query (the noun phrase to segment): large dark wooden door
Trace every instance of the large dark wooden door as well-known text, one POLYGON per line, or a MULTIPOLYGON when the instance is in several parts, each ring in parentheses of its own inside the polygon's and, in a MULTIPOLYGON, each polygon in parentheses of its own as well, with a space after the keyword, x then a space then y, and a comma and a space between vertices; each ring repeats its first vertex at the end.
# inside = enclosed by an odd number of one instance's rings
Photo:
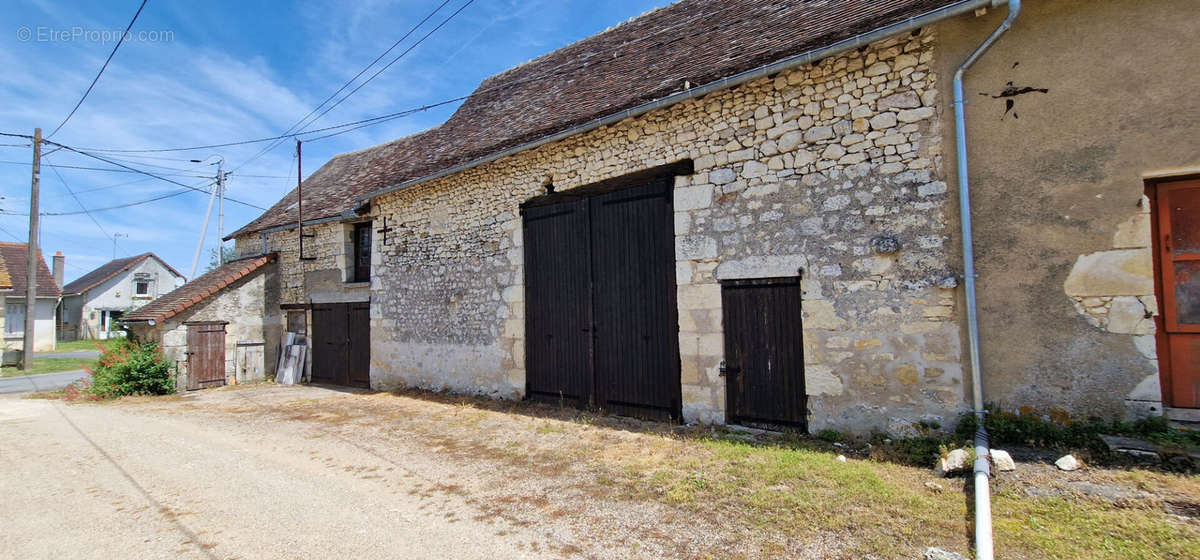
POLYGON ((526 352, 527 392, 531 398, 649 418, 679 418, 680 390, 670 178, 653 177, 598 192, 582 188, 577 198, 524 209, 526 284, 526 352))
POLYGON ((530 304, 526 308, 527 374, 527 392, 531 398, 552 402, 561 402, 581 408, 591 404, 593 388, 591 360, 592 318, 589 251, 590 233, 587 200, 581 200, 528 209, 524 213, 524 246, 526 265, 526 290, 530 304))
POLYGON ((1200 408, 1200 179, 1159 184, 1155 193, 1155 211, 1156 287, 1162 306, 1158 332, 1158 345, 1163 397, 1166 405, 1181 408, 1200 408))
POLYGON ((726 361, 723 368, 726 379, 727 419, 731 422, 788 426, 806 428, 807 415, 802 336, 801 290, 799 278, 722 281, 722 302, 726 361))
POLYGON ((312 305, 312 322, 311 329, 313 350, 311 378, 313 382, 368 387, 370 383, 369 375, 370 353, 369 314, 369 302, 355 303, 316 304, 312 305))
POLYGON ((678 373, 678 337, 676 313, 672 211, 670 184, 665 178, 647 185, 591 197, 593 294, 594 301, 596 404, 602 408, 625 414, 666 419, 676 415, 680 407, 680 381, 678 373))
POLYGON ((225 323, 189 323, 187 327, 187 342, 188 346, 187 357, 188 371, 187 390, 224 386, 225 382, 225 323))

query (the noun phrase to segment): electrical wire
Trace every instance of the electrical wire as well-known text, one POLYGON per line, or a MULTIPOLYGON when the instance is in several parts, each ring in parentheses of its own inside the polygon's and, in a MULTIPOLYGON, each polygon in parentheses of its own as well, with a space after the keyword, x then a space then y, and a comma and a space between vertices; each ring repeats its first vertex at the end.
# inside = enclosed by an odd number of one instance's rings
MULTIPOLYGON (((209 194, 207 191, 166 178, 160 175, 128 166, 82 150, 58 143, 47 141, 47 142, 55 145, 72 152, 76 153, 123 168, 152 177, 202 193, 209 194)), ((254 204, 230 197, 225 197, 225 200, 265 211, 266 208, 254 204)))
MULTIPOLYGON (((410 36, 452 0, 445 0, 415 25, 410 28, 401 38, 396 41, 386 50, 378 56, 349 80, 315 107, 306 115, 288 128, 283 134, 286 135, 298 129, 301 131, 324 115, 323 113, 310 121, 307 120, 320 110, 325 104, 334 99, 343 91, 410 36)), ((277 140, 237 167, 242 167, 257 159, 266 153, 272 150, 286 139, 286 137, 277 140)), ((335 106, 345 99, 344 98, 333 105, 335 106)))
MULTIPOLYGON (((187 188, 177 190, 147 199, 112 206, 97 208, 91 208, 89 212, 98 212, 132 207, 182 195, 197 190, 200 192, 209 193, 198 186, 205 183, 199 183, 195 186, 187 186, 187 188)), ((72 211, 68 212, 39 212, 39 216, 65 216, 85 214, 88 211, 72 211)), ((13 212, 0 210, 0 214, 5 215, 28 217, 28 213, 13 212)), ((214 183, 207 183, 208 186, 214 183)))
POLYGON ((106 237, 114 243, 115 248, 118 244, 116 239, 105 230, 89 209, 85 206, 81 200, 71 188, 56 168, 50 168, 61 183, 83 211, 91 220, 102 233, 106 237))
POLYGON ((141 4, 118 41, 99 71, 80 99, 63 121, 46 137, 47 139, 55 135, 71 118, 76 112, 93 89, 129 33, 130 30, 138 18, 145 6, 148 0, 142 0, 141 4))

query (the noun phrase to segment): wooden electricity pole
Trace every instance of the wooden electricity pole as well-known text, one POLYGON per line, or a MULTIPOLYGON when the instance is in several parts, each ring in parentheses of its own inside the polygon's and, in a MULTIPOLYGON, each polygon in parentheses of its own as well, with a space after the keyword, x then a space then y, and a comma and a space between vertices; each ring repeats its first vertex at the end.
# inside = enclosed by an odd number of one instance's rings
POLYGON ((35 128, 33 143, 32 175, 29 220, 28 248, 26 274, 25 318, 23 341, 22 370, 29 370, 33 368, 37 288, 37 278, 39 258, 38 237, 40 170, 42 132, 41 128, 35 128))

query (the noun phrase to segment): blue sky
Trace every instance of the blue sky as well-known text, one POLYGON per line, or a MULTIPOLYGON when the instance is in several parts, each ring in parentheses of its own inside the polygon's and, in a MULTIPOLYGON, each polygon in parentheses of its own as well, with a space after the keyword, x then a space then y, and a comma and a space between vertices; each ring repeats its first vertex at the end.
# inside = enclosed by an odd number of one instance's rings
MULTIPOLYGON (((353 76, 437 6, 442 0, 299 1, 290 3, 251 0, 194 2, 150 0, 127 40, 81 108, 52 140, 75 147, 125 149, 185 147, 267 137, 280 134, 353 76)), ((391 113, 468 94, 484 78, 666 4, 669 0, 559 1, 476 0, 431 37, 312 126, 316 128, 391 113)), ((106 1, 9 0, 0 19, 0 132, 30 134, 38 126, 48 135, 68 113, 113 48, 109 37, 124 28, 138 6, 138 0, 106 1)), ((111 259, 116 234, 118 257, 153 251, 186 275, 190 269, 208 198, 203 193, 192 192, 144 205, 92 213, 98 224, 84 214, 42 218, 43 254, 65 253, 68 281, 111 259)), ((181 182, 206 188, 205 177, 215 174, 215 165, 187 161, 221 155, 233 171, 227 186, 227 195, 267 208, 295 185, 292 141, 250 161, 266 144, 151 154, 106 154, 181 182)), ((73 212, 134 202, 179 190, 179 186, 129 173, 46 167, 42 173, 41 212, 73 212), (79 202, 70 196, 63 182, 78 194, 79 202)), ((454 112, 455 104, 304 145, 304 175, 308 175, 333 155, 378 144, 437 125, 454 112)), ((0 241, 25 240, 28 208, 30 148, 2 146, 0 162, 0 241)), ((46 165, 119 168, 64 150, 46 156, 46 165)), ((232 232, 262 211, 227 201, 224 231, 232 232)), ((383 61, 390 60, 467 1, 453 0, 383 61)), ((204 270, 216 241, 215 210, 198 268, 204 270)), ((20 144, 20 139, 0 138, 0 144, 20 144)))

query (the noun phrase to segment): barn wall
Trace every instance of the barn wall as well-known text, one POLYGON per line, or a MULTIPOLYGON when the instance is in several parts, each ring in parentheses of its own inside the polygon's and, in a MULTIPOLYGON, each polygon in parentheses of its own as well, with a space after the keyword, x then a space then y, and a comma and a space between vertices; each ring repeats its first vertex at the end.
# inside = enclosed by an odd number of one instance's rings
POLYGON ((947 243, 947 188, 942 171, 936 75, 930 69, 936 38, 931 31, 892 40, 797 71, 712 94, 375 199, 372 217, 396 229, 386 241, 376 237, 372 291, 372 382, 379 388, 408 385, 517 397, 524 391, 524 301, 522 235, 519 205, 552 184, 558 192, 680 160, 693 159, 696 174, 676 178, 674 200, 684 419, 723 422, 725 380, 717 375, 723 351, 719 279, 803 274, 806 292, 804 327, 811 426, 908 431, 917 420, 940 422, 962 409, 963 386, 953 258, 947 243))

